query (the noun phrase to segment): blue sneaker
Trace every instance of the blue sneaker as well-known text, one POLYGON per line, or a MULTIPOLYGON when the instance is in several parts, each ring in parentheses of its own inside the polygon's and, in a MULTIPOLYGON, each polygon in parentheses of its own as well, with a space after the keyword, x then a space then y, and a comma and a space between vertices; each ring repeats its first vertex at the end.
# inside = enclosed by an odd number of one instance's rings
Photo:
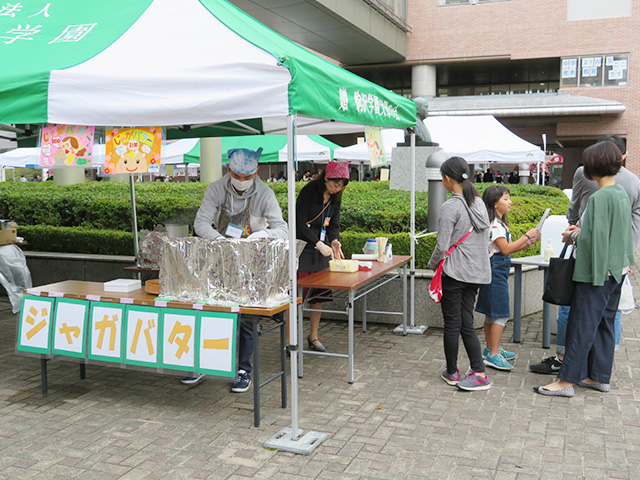
MULTIPOLYGON (((511 361, 515 359, 516 359, 517 355, 515 352, 506 351, 501 348, 499 348, 499 354, 503 356, 507 361, 511 361)), ((483 357, 485 357, 486 358, 490 353, 490 351, 486 346, 483 351, 483 357)))
POLYGON ((246 392, 249 388, 251 384, 251 378, 250 374, 244 370, 239 370, 237 380, 231 385, 231 392, 237 393, 241 393, 246 392))
POLYGON ((474 371, 470 371, 470 372, 465 379, 457 384, 457 388, 468 391, 481 390, 486 390, 490 389, 491 385, 491 381, 489 380, 488 376, 482 377, 478 375, 474 371))
POLYGON ((502 355, 498 354, 499 355, 488 355, 484 360, 484 364, 490 367, 500 370, 513 370, 514 366, 507 362, 502 355))

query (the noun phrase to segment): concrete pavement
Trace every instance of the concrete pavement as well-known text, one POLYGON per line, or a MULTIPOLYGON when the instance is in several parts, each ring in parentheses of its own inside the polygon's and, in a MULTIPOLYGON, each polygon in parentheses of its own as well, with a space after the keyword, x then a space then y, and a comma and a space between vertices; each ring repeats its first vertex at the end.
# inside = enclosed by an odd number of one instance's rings
MULTIPOLYGON (((640 479, 640 390, 634 385, 640 375, 640 311, 623 317, 623 342, 616 358, 610 394, 579 388, 572 399, 537 396, 530 387, 547 383, 552 377, 530 374, 528 366, 554 351, 541 349, 541 313, 524 318, 522 344, 505 343, 505 348, 518 352, 514 372, 488 371, 494 383, 490 391, 467 393, 447 385, 438 377, 444 366, 441 329, 429 329, 425 335, 403 337, 392 332, 394 325, 370 325, 367 333, 356 336, 356 383, 349 385, 346 379, 346 359, 306 356, 305 375, 299 382, 299 428, 329 433, 329 437, 310 457, 263 449, 262 443, 284 427, 291 426, 290 410, 279 406, 279 386, 276 381, 262 390, 262 426, 253 428, 252 394, 230 394, 228 383, 210 380, 190 388, 181 385, 177 377, 94 365, 87 366, 87 378, 80 381, 77 364, 59 360, 49 361, 49 395, 41 396, 39 359, 15 355, 16 318, 6 300, 0 302, 0 361, 0 479, 161 479, 203 478, 220 479, 266 478, 369 479, 640 479)), ((347 352, 346 323, 326 321, 321 324, 321 340, 332 351, 347 352)), ((276 365, 277 347, 263 336, 263 372, 276 365)), ((461 353, 460 370, 468 368, 466 354, 461 353)), ((640 291, 636 275, 633 281, 636 292, 640 291)), ((509 324, 504 339, 512 337, 509 324)))

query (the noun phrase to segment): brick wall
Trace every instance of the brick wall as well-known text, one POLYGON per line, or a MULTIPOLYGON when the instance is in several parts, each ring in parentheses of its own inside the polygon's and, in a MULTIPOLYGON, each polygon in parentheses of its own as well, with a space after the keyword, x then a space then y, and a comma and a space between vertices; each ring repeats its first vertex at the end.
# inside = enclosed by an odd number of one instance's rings
MULTIPOLYGON (((575 88, 560 90, 564 92, 619 101, 628 108, 620 117, 594 117, 584 121, 558 123, 558 136, 599 136, 610 133, 626 136, 629 153, 627 167, 640 175, 640 91, 635 80, 640 74, 640 16, 567 22, 566 0, 516 0, 477 5, 437 6, 437 0, 408 0, 408 22, 413 29, 408 38, 408 51, 407 62, 437 63, 463 61, 480 61, 497 57, 513 60, 595 54, 629 53, 629 85, 623 87, 575 88)), ((640 12, 640 0, 633 0, 633 12, 640 12)))

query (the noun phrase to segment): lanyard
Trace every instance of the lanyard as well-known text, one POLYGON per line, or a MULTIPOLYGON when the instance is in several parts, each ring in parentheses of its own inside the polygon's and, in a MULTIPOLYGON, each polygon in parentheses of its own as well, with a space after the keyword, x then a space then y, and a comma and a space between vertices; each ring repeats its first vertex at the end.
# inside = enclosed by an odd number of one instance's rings
MULTIPOLYGON (((230 222, 233 217, 231 206, 231 199, 229 194, 227 191, 227 202, 229 214, 230 222)), ((245 216, 247 201, 247 199, 245 199, 245 205, 241 213, 242 214, 241 221, 241 225, 245 226, 245 216)))
POLYGON ((308 226, 319 217, 322 215, 322 224, 324 224, 324 215, 323 215, 326 209, 329 208, 329 212, 327 214, 330 212, 330 205, 331 201, 329 200, 320 213, 316 215, 313 219, 307 222, 306 222, 308 226))

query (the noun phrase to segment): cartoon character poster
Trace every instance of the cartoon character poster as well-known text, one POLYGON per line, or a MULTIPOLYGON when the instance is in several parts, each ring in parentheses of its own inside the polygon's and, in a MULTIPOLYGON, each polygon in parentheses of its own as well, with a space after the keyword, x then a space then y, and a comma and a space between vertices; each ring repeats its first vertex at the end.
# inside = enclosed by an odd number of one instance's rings
POLYGON ((105 174, 138 173, 157 173, 160 169, 162 131, 161 127, 139 127, 135 128, 107 129, 106 136, 106 148, 104 170, 105 174))
POLYGON ((386 164, 386 161, 380 128, 375 128, 373 129, 366 129, 365 134, 370 160, 370 166, 373 168, 386 164))
POLYGON ((41 146, 40 167, 47 167, 80 166, 87 167, 92 167, 92 162, 95 127, 91 126, 63 125, 64 124, 45 124, 41 130, 41 146))

